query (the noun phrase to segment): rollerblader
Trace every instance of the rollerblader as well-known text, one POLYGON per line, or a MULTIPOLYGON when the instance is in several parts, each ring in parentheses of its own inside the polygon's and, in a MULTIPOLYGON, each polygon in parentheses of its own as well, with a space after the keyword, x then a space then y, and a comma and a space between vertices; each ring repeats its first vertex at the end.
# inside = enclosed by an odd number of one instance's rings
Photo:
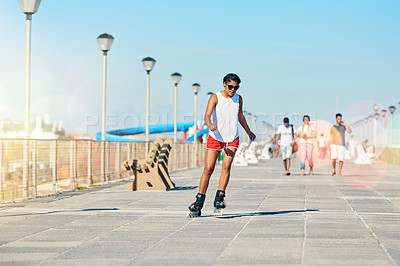
POLYGON ((251 131, 242 112, 243 101, 241 96, 235 92, 239 89, 240 79, 236 74, 231 73, 226 75, 223 80, 224 89, 212 95, 209 100, 204 118, 205 122, 209 128, 209 136, 207 140, 207 146, 205 164, 203 172, 200 181, 199 190, 195 201, 189 207, 188 218, 201 216, 201 210, 203 206, 210 178, 214 170, 217 158, 222 150, 223 157, 222 169, 218 187, 214 202, 214 215, 222 215, 223 209, 227 206, 224 200, 225 196, 225 192, 230 176, 231 165, 236 151, 239 145, 238 123, 240 123, 249 136, 250 140, 254 140, 256 136, 251 131))

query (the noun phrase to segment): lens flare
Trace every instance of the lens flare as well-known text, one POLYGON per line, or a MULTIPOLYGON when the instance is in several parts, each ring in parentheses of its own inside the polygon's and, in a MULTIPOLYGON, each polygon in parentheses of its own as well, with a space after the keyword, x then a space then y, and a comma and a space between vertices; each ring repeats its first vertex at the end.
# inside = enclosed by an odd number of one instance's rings
POLYGON ((314 166, 317 168, 325 166, 329 164, 330 164, 330 158, 329 154, 328 145, 330 134, 330 129, 332 125, 332 124, 326 121, 322 120, 316 120, 310 122, 316 129, 317 134, 317 138, 314 142, 314 150, 313 154, 314 166))

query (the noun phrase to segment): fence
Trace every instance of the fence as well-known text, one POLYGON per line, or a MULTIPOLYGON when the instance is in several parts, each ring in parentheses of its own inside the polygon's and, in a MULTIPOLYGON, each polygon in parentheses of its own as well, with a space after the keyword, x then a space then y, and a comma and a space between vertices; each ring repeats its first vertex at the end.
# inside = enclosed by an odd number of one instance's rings
MULTIPOLYGON (((123 161, 130 159, 143 159, 152 143, 140 142, 128 142, 81 140, 22 140, 0 139, 0 202, 8 202, 40 196, 45 196, 58 193, 121 180, 126 180, 132 178, 129 173, 121 166, 123 161), (23 155, 24 151, 28 153, 29 162, 28 173, 24 174, 23 168, 24 164, 23 155)), ((195 143, 175 143, 172 148, 169 160, 169 171, 173 171, 195 167, 204 163, 205 155, 205 147, 201 144, 197 144, 197 155, 195 143)))
POLYGON ((379 155, 379 159, 387 163, 391 164, 395 164, 400 165, 400 148, 384 148, 380 156, 379 155))

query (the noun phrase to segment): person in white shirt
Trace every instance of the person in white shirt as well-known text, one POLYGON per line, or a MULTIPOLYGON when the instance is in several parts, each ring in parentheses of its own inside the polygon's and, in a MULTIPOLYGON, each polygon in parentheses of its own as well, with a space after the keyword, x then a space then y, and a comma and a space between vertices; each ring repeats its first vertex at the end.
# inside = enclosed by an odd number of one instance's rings
POLYGON ((303 119, 304 124, 303 125, 299 127, 297 137, 298 135, 299 141, 299 148, 301 163, 301 175, 304 176, 305 168, 305 160, 307 159, 310 169, 309 175, 313 175, 313 160, 312 156, 314 145, 313 146, 313 141, 316 137, 316 129, 310 125, 310 119, 309 115, 305 115, 304 114, 303 119))
POLYGON ((280 143, 279 147, 277 144, 278 149, 280 149, 283 161, 283 163, 285 171, 282 175, 290 175, 290 162, 291 156, 293 152, 294 136, 294 132, 293 125, 289 125, 289 118, 285 117, 283 120, 283 125, 280 125, 276 133, 276 139, 277 143, 280 139, 280 143))
POLYGON ((239 145, 239 124, 241 125, 251 141, 255 140, 256 136, 250 129, 243 114, 243 98, 237 92, 241 81, 238 75, 233 73, 229 73, 223 79, 223 90, 212 95, 209 99, 204 119, 209 129, 209 136, 207 140, 205 164, 202 175, 200 179, 199 187, 196 199, 189 207, 188 218, 201 216, 201 210, 204 204, 206 194, 211 176, 215 168, 216 161, 221 151, 223 151, 223 159, 220 177, 218 187, 214 201, 214 215, 222 215, 222 211, 226 206, 225 199, 225 193, 230 177, 232 163, 237 149, 239 145))
POLYGON ((317 142, 318 140, 319 155, 320 159, 325 159, 327 156, 327 147, 328 139, 323 135, 325 134, 321 134, 319 138, 318 136, 317 142))

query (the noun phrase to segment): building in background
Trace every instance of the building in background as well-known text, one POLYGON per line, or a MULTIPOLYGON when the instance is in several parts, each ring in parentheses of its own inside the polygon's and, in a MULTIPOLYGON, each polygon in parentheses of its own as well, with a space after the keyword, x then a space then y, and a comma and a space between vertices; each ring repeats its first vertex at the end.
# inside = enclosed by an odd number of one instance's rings
MULTIPOLYGON (((66 138, 65 134, 65 130, 63 128, 63 124, 61 120, 57 122, 57 121, 50 122, 50 114, 45 114, 44 118, 37 116, 35 123, 31 123, 30 128, 30 139, 55 139, 66 138)), ((0 120, 0 138, 9 139, 14 139, 25 138, 24 127, 24 121, 15 121, 11 119, 7 119, 3 120, 0 120)))

